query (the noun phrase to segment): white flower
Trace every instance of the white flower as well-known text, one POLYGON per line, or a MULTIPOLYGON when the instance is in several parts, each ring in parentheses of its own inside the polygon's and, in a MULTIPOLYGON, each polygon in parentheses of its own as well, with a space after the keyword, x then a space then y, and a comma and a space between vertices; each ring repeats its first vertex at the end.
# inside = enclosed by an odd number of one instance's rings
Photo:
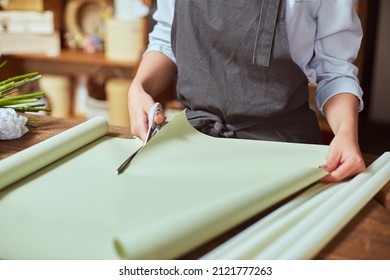
POLYGON ((25 134, 28 130, 26 126, 24 125, 26 124, 28 119, 25 117, 18 115, 13 109, 9 108, 0 108, 0 140, 4 140, 15 139, 20 137, 25 134))

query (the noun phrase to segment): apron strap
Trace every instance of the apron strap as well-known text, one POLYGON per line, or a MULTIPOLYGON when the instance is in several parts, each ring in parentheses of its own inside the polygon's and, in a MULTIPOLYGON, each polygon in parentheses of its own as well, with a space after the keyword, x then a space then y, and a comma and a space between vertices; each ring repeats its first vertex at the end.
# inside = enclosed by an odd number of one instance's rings
POLYGON ((186 116, 190 124, 195 128, 205 133, 215 137, 237 138, 235 132, 237 129, 231 125, 223 122, 221 118, 214 114, 204 111, 199 110, 195 111, 191 111, 187 109, 186 112, 186 116))
POLYGON ((256 37, 254 47, 252 60, 252 64, 256 64, 260 66, 268 67, 270 62, 274 39, 279 9, 280 4, 280 0, 262 0, 260 8, 260 12, 258 24, 256 37))
POLYGON ((307 114, 308 111, 310 111, 308 102, 299 108, 287 114, 280 116, 276 116, 268 118, 259 118, 249 119, 242 123, 232 124, 226 123, 223 119, 216 115, 212 113, 200 110, 193 111, 187 108, 186 111, 186 116, 190 124, 195 128, 204 133, 215 137, 238 138, 236 132, 256 127, 259 129, 266 129, 272 127, 282 126, 287 124, 292 121, 298 116, 307 114))

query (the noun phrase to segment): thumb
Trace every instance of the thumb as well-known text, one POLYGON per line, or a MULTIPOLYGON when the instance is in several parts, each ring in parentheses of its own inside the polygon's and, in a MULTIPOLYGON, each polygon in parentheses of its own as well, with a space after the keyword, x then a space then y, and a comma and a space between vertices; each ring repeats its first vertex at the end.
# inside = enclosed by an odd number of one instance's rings
POLYGON ((319 166, 329 172, 333 171, 334 170, 339 166, 340 160, 341 155, 338 153, 334 151, 330 151, 328 154, 325 165, 319 166))
POLYGON ((155 116, 154 120, 157 125, 158 125, 162 124, 165 120, 166 118, 162 112, 158 111, 155 116))

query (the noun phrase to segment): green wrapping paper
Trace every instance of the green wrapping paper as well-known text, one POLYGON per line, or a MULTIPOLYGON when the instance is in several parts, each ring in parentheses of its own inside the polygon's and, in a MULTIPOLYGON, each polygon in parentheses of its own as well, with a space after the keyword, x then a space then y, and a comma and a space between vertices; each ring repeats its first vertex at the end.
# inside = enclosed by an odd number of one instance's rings
MULTIPOLYGON (((5 188, 0 193, 0 259, 174 259, 231 228, 255 214, 325 176, 327 172, 317 167, 325 161, 328 146, 217 138, 203 135, 190 126, 183 111, 163 128, 138 154, 123 174, 116 175, 116 168, 134 151, 141 145, 141 141, 97 136, 95 141, 79 148, 5 188)), ((79 136, 73 135, 73 140, 82 139, 83 130, 78 129, 79 136)), ((52 142, 61 142, 64 135, 60 135, 52 142)), ((21 161, 21 168, 28 163, 21 161)), ((12 156, 0 162, 4 164, 12 156)))
POLYGON ((340 183, 324 184, 317 184, 268 215, 264 218, 209 253, 202 259, 311 259, 345 226, 390 179, 390 151, 382 155, 363 172, 352 179, 340 183))
POLYGON ((42 168, 97 139, 107 134, 108 130, 108 123, 103 117, 96 117, 69 130, 36 145, 25 149, 22 153, 18 153, 7 159, 0 161, 0 190, 22 178, 42 168))

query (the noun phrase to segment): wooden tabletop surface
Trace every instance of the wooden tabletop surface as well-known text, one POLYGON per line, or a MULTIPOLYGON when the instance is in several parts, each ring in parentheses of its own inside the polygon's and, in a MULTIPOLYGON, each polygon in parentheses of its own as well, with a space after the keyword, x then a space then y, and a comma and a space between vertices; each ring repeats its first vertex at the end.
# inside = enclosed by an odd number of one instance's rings
MULTIPOLYGON (((317 256, 316 259, 381 259, 390 260, 390 181, 385 186, 342 230, 317 256)), ((30 128, 30 131, 20 138, 13 140, 6 140, 0 141, 0 160, 26 148, 42 141, 70 128, 84 121, 80 119, 59 119, 46 116, 33 116, 33 118, 41 120, 41 122, 37 128, 30 128)), ((230 238, 258 220, 266 214, 261 212, 260 214, 237 226, 228 232, 222 235, 217 237, 206 244, 182 257, 184 259, 196 259, 230 238)), ((128 128, 110 126, 108 135, 113 137, 130 138, 130 132, 128 128)), ((377 155, 363 155, 368 165, 378 157, 377 155)))

